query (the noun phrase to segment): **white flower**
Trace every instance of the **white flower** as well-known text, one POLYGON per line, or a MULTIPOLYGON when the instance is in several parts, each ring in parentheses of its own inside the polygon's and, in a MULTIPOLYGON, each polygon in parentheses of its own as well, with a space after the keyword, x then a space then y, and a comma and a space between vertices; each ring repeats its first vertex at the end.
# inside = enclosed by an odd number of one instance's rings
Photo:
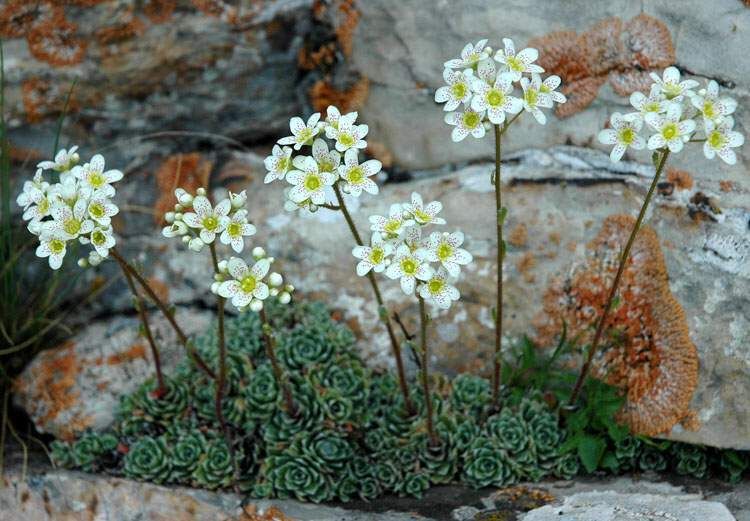
POLYGON ((413 252, 420 248, 425 249, 426 245, 422 243, 422 226, 411 226, 406 228, 404 234, 403 241, 413 252))
POLYGON ((516 114, 523 109, 523 102, 518 98, 509 95, 513 92, 513 86, 509 78, 503 75, 498 75, 493 85, 479 78, 475 78, 472 84, 472 88, 476 94, 471 101, 471 108, 478 112, 486 112, 490 122, 497 125, 503 124, 505 120, 505 113, 516 114))
POLYGON ((322 172, 330 172, 335 174, 341 162, 341 154, 335 150, 329 150, 328 146, 325 140, 321 139, 316 139, 313 144, 312 149, 312 156, 318 164, 318 170, 322 172))
POLYGON ((94 248, 97 254, 104 258, 107 257, 110 249, 115 246, 116 242, 111 228, 105 228, 97 227, 92 231, 88 237, 80 237, 80 242, 83 244, 91 244, 94 248))
POLYGON ((231 300, 232 304, 239 309, 245 308, 254 300, 262 301, 268 297, 269 293, 269 287, 262 281, 270 269, 270 261, 267 259, 262 259, 256 262, 250 269, 243 259, 232 257, 228 263, 228 271, 233 279, 221 283, 218 289, 218 294, 223 297, 231 300))
POLYGON ((397 203, 391 205, 388 218, 378 215, 369 216, 369 220, 371 224, 371 231, 380 233, 390 239, 400 237, 405 227, 413 226, 414 221, 404 217, 403 209, 403 205, 397 203))
POLYGON ((717 124, 710 122, 707 130, 706 141, 703 148, 705 157, 712 160, 716 154, 726 163, 732 165, 736 164, 736 154, 731 148, 740 147, 744 142, 744 136, 738 132, 732 130, 734 123, 732 116, 728 116, 717 124))
POLYGON ((246 204, 247 200, 247 194, 246 190, 242 190, 241 192, 237 193, 229 192, 229 198, 232 210, 236 210, 242 208, 246 204))
POLYGON ((236 253, 240 253, 244 247, 244 237, 253 235, 257 232, 254 225, 248 223, 247 215, 249 211, 242 209, 237 211, 232 215, 220 237, 221 244, 229 244, 236 253))
POLYGON ((677 102, 682 100, 684 95, 690 94, 690 90, 696 87, 700 84, 694 80, 688 80, 680 81, 680 72, 676 67, 670 66, 663 71, 663 77, 659 77, 659 75, 653 72, 650 75, 654 82, 659 86, 661 93, 665 95, 668 100, 677 102))
POLYGON ((290 129, 293 135, 281 139, 277 142, 282 145, 294 145, 294 149, 298 150, 305 145, 310 145, 315 137, 319 134, 321 127, 319 121, 321 116, 320 113, 315 113, 310 116, 306 124, 300 117, 293 117, 290 121, 290 129))
POLYGON ((445 123, 455 126, 450 136, 454 142, 460 142, 469 134, 479 139, 485 136, 485 128, 482 122, 484 116, 484 112, 479 112, 469 108, 461 112, 453 112, 445 115, 445 123))
POLYGON ((291 171, 287 174, 286 179, 289 183, 294 185, 289 193, 290 200, 298 204, 309 199, 314 205, 320 205, 325 203, 325 189, 336 181, 336 175, 330 172, 319 172, 318 165, 316 161, 311 157, 307 156, 297 156, 293 162, 295 169, 291 171))
POLYGON ((25 210, 32 204, 36 204, 39 199, 43 198, 49 184, 42 181, 42 168, 36 170, 33 180, 24 182, 23 189, 16 199, 16 203, 25 210))
POLYGON ((458 276, 460 272, 460 266, 469 264, 473 259, 472 255, 467 251, 459 247, 463 244, 464 238, 464 233, 457 231, 453 233, 441 232, 433 232, 430 236, 427 243, 427 259, 431 262, 440 262, 450 275, 454 277, 458 276))
POLYGON ((624 116, 619 113, 613 113, 610 119, 612 129, 601 130, 598 135, 599 141, 604 144, 615 145, 610 154, 611 161, 617 162, 621 159, 628 147, 638 150, 645 148, 645 140, 638 134, 643 126, 643 121, 639 113, 631 113, 624 116))
POLYGON ((51 232, 55 236, 70 240, 89 233, 94 229, 94 222, 86 218, 88 205, 86 199, 78 199, 72 208, 62 203, 54 204, 51 209, 52 221, 45 221, 43 225, 47 231, 51 232))
POLYGON ((23 219, 33 222, 39 222, 46 216, 50 215, 50 211, 55 201, 54 195, 37 187, 28 186, 29 181, 24 184, 24 191, 19 196, 17 200, 19 204, 29 203, 25 208, 23 215, 23 219))
POLYGON ((77 164, 80 158, 77 152, 78 147, 73 145, 69 150, 63 149, 59 150, 55 156, 54 161, 42 161, 36 167, 44 170, 51 169, 58 172, 64 172, 69 170, 77 164))
POLYGON ((668 106, 666 115, 662 116, 654 113, 649 113, 646 117, 646 122, 658 132, 650 137, 647 144, 649 149, 654 150, 667 146, 671 152, 678 152, 683 149, 684 144, 695 130, 696 126, 695 121, 689 119, 681 121, 682 109, 681 105, 673 103, 668 106))
POLYGON ((49 267, 55 270, 60 268, 66 252, 66 240, 58 235, 46 233, 40 237, 40 244, 36 250, 36 255, 41 258, 48 258, 49 267))
POLYGON ((167 238, 172 238, 184 235, 188 233, 188 229, 186 224, 180 220, 175 220, 171 225, 167 226, 162 229, 162 235, 167 238))
POLYGON ((523 100, 524 109, 532 114, 539 124, 545 125, 546 121, 546 116, 539 108, 551 108, 553 104, 550 96, 541 93, 541 85, 542 87, 541 77, 537 74, 532 74, 531 80, 525 77, 520 79, 521 86, 524 93, 523 100))
POLYGON ((666 111, 668 103, 664 98, 658 85, 654 85, 653 84, 648 97, 640 91, 633 92, 629 99, 632 106, 644 117, 650 113, 660 114, 666 111))
POLYGON ((551 107, 554 102, 561 104, 566 103, 567 99, 565 95, 556 91, 561 83, 560 77, 556 75, 551 75, 544 79, 539 89, 540 97, 547 97, 551 100, 548 102, 551 107))
POLYGON ((411 198, 411 203, 404 204, 403 211, 415 220, 415 222, 421 225, 433 224, 440 225, 445 224, 445 220, 436 215, 442 210, 443 206, 439 201, 434 201, 424 206, 422 198, 418 192, 413 192, 411 198))
POLYGON ((336 141, 335 148, 340 152, 344 152, 352 148, 359 149, 365 149, 368 145, 363 138, 368 134, 369 130, 368 124, 354 125, 357 116, 357 112, 352 112, 345 115, 340 116, 337 127, 330 126, 326 127, 326 137, 336 141))
POLYGON ((73 170, 74 175, 80 180, 83 187, 91 191, 101 191, 106 197, 111 197, 115 194, 115 190, 110 184, 116 182, 123 178, 123 173, 118 170, 112 170, 104 171, 105 161, 103 155, 97 154, 91 158, 90 162, 85 164, 81 167, 75 167, 73 170))
POLYGON ((386 267, 389 257, 393 252, 393 246, 382 238, 381 234, 376 232, 372 234, 371 242, 371 246, 358 246, 352 249, 352 253, 354 257, 361 259, 356 268, 357 275, 364 276, 371 270, 377 273, 382 272, 386 267))
POLYGON ((472 68, 479 62, 488 57, 488 51, 484 48, 487 42, 487 39, 483 39, 474 44, 468 42, 461 52, 460 57, 461 58, 448 60, 444 63, 444 67, 450 69, 461 69, 472 68))
POLYGON ((281 147, 277 145, 274 145, 271 155, 265 158, 264 163, 267 173, 264 180, 266 184, 278 179, 279 180, 283 179, 286 174, 292 167, 292 162, 291 158, 292 152, 292 148, 287 146, 281 147))
POLYGON ((545 70, 538 65, 533 63, 538 57, 538 51, 533 48, 526 48, 516 54, 514 44, 511 39, 503 38, 504 50, 498 50, 494 57, 496 61, 504 65, 501 72, 509 72, 512 81, 519 81, 524 73, 533 73, 540 74, 545 70))
POLYGON ((434 98, 437 103, 446 103, 443 107, 444 111, 454 111, 461 103, 468 105, 472 96, 472 92, 471 85, 473 76, 467 73, 456 71, 446 68, 443 73, 444 80, 449 85, 438 88, 434 98))
POLYGON ((193 200, 192 206, 193 212, 184 213, 183 220, 189 227, 199 230, 199 235, 202 242, 206 244, 210 244, 214 241, 216 234, 221 233, 226 227, 229 221, 228 214, 231 208, 231 204, 229 199, 224 199, 214 208, 208 198, 202 195, 198 195, 193 200))
POLYGON ((341 116, 339 109, 336 107, 331 105, 327 107, 326 114, 327 116, 325 120, 326 128, 326 134, 328 131, 328 127, 336 128, 337 130, 341 116))
POLYGON ((458 290, 448 282, 448 274, 446 270, 442 268, 419 287, 419 296, 426 300, 435 303, 440 309, 449 309, 453 301, 459 300, 460 294, 458 290))
POLYGON ((182 188, 178 188, 174 190, 175 197, 179 204, 188 207, 192 204, 194 196, 190 194, 182 188))
POLYGON ((88 205, 88 215, 98 224, 105 227, 109 226, 111 222, 111 218, 119 212, 119 208, 101 193, 95 191, 88 205))
POLYGON ((703 117, 705 126, 707 129, 710 123, 719 123, 724 117, 733 113, 737 106, 736 100, 728 97, 719 98, 719 87, 717 81, 711 80, 708 84, 706 89, 701 89, 698 93, 691 96, 691 104, 700 111, 703 117))
POLYGON ((350 149, 346 151, 343 165, 339 166, 338 171, 339 176, 344 182, 344 190, 354 196, 360 196, 363 190, 371 194, 377 194, 379 190, 377 185, 370 177, 376 175, 382 169, 382 163, 374 159, 368 160, 361 164, 358 161, 358 152, 354 149, 350 149))
POLYGON ((413 294, 417 280, 427 281, 432 275, 432 270, 425 258, 426 252, 421 249, 413 251, 405 244, 401 244, 396 250, 395 257, 384 273, 391 279, 400 279, 400 285, 405 294, 409 295, 413 294))

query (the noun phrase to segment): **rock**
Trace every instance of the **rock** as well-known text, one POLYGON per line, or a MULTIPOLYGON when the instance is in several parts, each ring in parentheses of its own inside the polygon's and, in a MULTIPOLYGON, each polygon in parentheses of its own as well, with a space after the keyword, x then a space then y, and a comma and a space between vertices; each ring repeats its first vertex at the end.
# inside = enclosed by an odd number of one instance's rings
POLYGON ((663 519, 673 521, 701 521, 707 519, 714 521, 736 521, 734 517, 725 506, 717 502, 705 501, 696 495, 678 496, 670 496, 643 494, 624 494, 608 491, 606 492, 593 492, 577 494, 566 498, 562 506, 548 505, 532 511, 522 517, 522 521, 559 521, 569 517, 581 521, 623 521, 645 519, 663 519))
MULTIPOLYGON (((134 317, 118 316, 93 322, 61 346, 41 352, 16 379, 14 385, 14 398, 16 405, 25 409, 40 432, 48 433, 62 439, 73 439, 86 430, 104 430, 112 424, 121 396, 132 392, 147 379, 154 376, 152 357, 147 341, 138 335, 140 322, 134 317)), ((187 354, 166 320, 155 311, 149 317, 153 333, 159 347, 164 372, 168 374, 187 354)), ((212 317, 210 312, 179 308, 176 314, 177 321, 188 335, 203 332, 210 324, 212 317)))

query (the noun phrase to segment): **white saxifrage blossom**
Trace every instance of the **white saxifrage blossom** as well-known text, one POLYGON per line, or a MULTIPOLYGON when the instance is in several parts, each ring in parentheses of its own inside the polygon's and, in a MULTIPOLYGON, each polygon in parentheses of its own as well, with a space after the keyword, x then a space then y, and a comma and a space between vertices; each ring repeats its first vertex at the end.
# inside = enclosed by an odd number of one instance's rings
POLYGON ((95 192, 94 193, 88 205, 88 214, 91 219, 101 226, 108 227, 111 222, 111 218, 119 213, 119 208, 101 193, 95 192))
POLYGON ((110 249, 115 246, 116 242, 111 228, 107 228, 97 227, 92 231, 88 237, 81 237, 79 241, 83 244, 90 244, 95 249, 96 253, 102 257, 107 257, 110 249))
POLYGON ((350 149, 345 152, 344 164, 338 167, 338 174, 343 183, 344 191, 349 193, 354 196, 359 196, 364 191, 374 195, 379 191, 377 184, 370 178, 382 170, 382 163, 374 159, 368 160, 360 164, 358 158, 358 152, 354 149, 350 149))
POLYGON ((658 85, 654 85, 653 84, 648 97, 644 93, 637 91, 632 93, 629 98, 630 104, 645 118, 646 114, 653 113, 658 114, 662 113, 666 110, 668 103, 661 93, 661 90, 658 85))
POLYGON ((414 221, 409 217, 405 218, 402 204, 396 203, 391 205, 388 217, 377 215, 370 216, 369 220, 371 224, 371 231, 380 233, 385 237, 389 239, 394 239, 401 236, 405 228, 414 224, 414 221))
POLYGON ((444 68, 451 69, 465 69, 474 67, 481 61, 489 58, 489 54, 485 47, 487 43, 488 39, 483 39, 474 44, 470 43, 466 44, 460 54, 460 58, 448 60, 444 64, 444 68))
POLYGON ((695 130, 696 126, 695 122, 691 119, 682 120, 682 106, 677 103, 673 103, 668 106, 665 116, 651 113, 646 116, 646 122, 657 132, 650 137, 647 144, 649 149, 653 150, 666 147, 672 152, 680 152, 684 146, 685 142, 689 140, 690 136, 695 130))
POLYGON ((403 211, 417 223, 421 225, 434 224, 441 225, 446 223, 445 219, 436 216, 443 208, 442 203, 438 201, 434 201, 425 205, 420 194, 414 191, 411 196, 411 203, 404 204, 403 211))
POLYGON ((551 96, 543 94, 541 90, 542 83, 541 78, 538 74, 532 74, 531 80, 525 77, 521 78, 520 82, 523 93, 523 103, 524 109, 533 115, 537 122, 543 125, 546 123, 546 115, 539 109, 544 108, 552 108, 553 102, 551 96))
POLYGON ((514 114, 519 113, 523 108, 523 102, 518 98, 511 96, 513 89, 513 85, 509 78, 501 74, 497 76, 494 83, 489 83, 483 79, 479 78, 475 78, 472 84, 472 89, 476 93, 471 102, 471 108, 479 113, 486 112, 488 120, 493 124, 500 125, 504 123, 506 119, 505 113, 514 114))
POLYGON ((306 124, 302 118, 296 116, 290 119, 290 129, 293 135, 280 139, 277 144, 284 145, 293 145, 295 150, 300 150, 302 146, 308 145, 312 144, 313 139, 319 134, 321 129, 320 118, 320 113, 315 113, 310 116, 306 124))
POLYGON ((704 122, 704 126, 706 129, 712 124, 720 123, 724 117, 728 116, 734 112, 737 106, 736 100, 728 97, 719 97, 719 84, 714 80, 710 80, 706 88, 700 90, 692 95, 690 100, 692 105, 701 112, 704 122))
POLYGON ((650 73, 651 78, 658 87, 667 100, 677 102, 682 101, 684 95, 692 95, 691 90, 700 84, 694 80, 688 80, 680 81, 680 71, 675 67, 671 66, 666 68, 661 76, 654 72, 650 73))
POLYGON ((466 138, 469 134, 478 139, 483 138, 486 132, 483 122, 484 112, 479 112, 470 108, 466 108, 463 112, 452 112, 445 115, 445 123, 457 127, 452 130, 451 137, 454 142, 459 142, 466 138))
POLYGON ((54 234, 54 233, 45 232, 40 237, 40 243, 36 250, 36 256, 43 258, 48 258, 49 267, 55 270, 59 269, 66 254, 66 239, 54 234))
POLYGON ((457 231, 453 233, 442 232, 433 232, 429 237, 427 244, 427 259, 431 262, 439 262, 451 277, 458 277, 461 267, 471 263, 473 259, 472 255, 464 249, 460 248, 464 241, 464 233, 457 231))
POLYGON ((364 276, 372 270, 377 273, 384 271, 387 265, 390 256, 393 252, 393 246, 382 238, 381 234, 376 232, 372 236, 370 246, 356 246, 352 251, 352 255, 356 258, 360 259, 356 267, 357 275, 364 276))
POLYGON ((314 205, 321 205, 325 203, 326 199, 326 188, 332 186, 336 180, 336 175, 331 172, 320 172, 317 163, 312 157, 306 156, 297 156, 293 162, 295 170, 290 171, 286 176, 286 180, 293 185, 289 193, 290 200, 296 203, 301 203, 309 199, 314 205))
POLYGON ((220 235, 220 242, 226 245, 230 245, 233 250, 237 253, 241 253, 244 247, 244 238, 256 234, 256 227, 248 222, 248 211, 244 209, 239 209, 230 216, 225 228, 220 235))
POLYGON ((83 187, 92 191, 98 191, 102 193, 107 197, 114 197, 115 191, 111 184, 120 180, 123 178, 123 173, 118 170, 111 170, 105 171, 105 161, 103 155, 97 154, 91 158, 90 162, 80 167, 77 166, 73 168, 72 172, 82 183, 83 187))
POLYGON ((503 38, 504 49, 498 50, 495 55, 495 60, 502 64, 501 72, 507 72, 513 81, 519 81, 524 73, 531 74, 533 73, 538 74, 544 73, 544 69, 538 65, 533 63, 538 57, 538 51, 533 48, 526 48, 516 54, 514 42, 508 38, 503 38))
POLYGON ((53 232, 57 236, 65 238, 69 240, 76 239, 80 236, 90 233, 94 227, 94 222, 88 218, 87 208, 88 204, 87 200, 83 199, 78 199, 72 208, 63 203, 55 203, 51 209, 51 213, 53 220, 46 222, 46 229, 53 232))
POLYGON ((76 145, 67 150, 65 148, 58 151, 53 161, 42 161, 36 167, 43 170, 53 170, 57 172, 65 172, 71 170, 78 162, 80 158, 77 152, 78 148, 76 145))
POLYGON ((317 163, 319 172, 330 172, 336 174, 341 163, 341 154, 336 150, 329 150, 327 143, 322 139, 316 139, 313 144, 312 149, 312 156, 317 163))
POLYGON ((232 279, 222 282, 219 286, 217 292, 223 298, 231 299, 231 303, 239 309, 243 309, 250 305, 254 300, 263 301, 269 296, 269 287, 263 280, 270 268, 270 261, 266 258, 258 260, 252 267, 248 267, 245 261, 233 256, 228 262, 227 266, 228 272, 232 279))
POLYGON ((561 85, 561 80, 559 76, 555 75, 551 75, 544 79, 541 84, 539 91, 541 97, 549 98, 549 101, 544 103, 550 106, 554 103, 562 104, 567 102, 566 96, 560 92, 555 90, 561 85))
POLYGON ((435 94, 435 101, 438 103, 445 103, 444 107, 444 111, 452 111, 459 107, 460 104, 468 105, 472 97, 472 82, 474 78, 469 72, 457 71, 449 69, 444 69, 443 76, 445 81, 448 85, 438 88, 435 94))
POLYGON ((704 156, 709 159, 713 159, 717 155, 725 162, 730 165, 735 165, 737 160, 735 152, 731 149, 744 145, 744 136, 738 132, 733 130, 734 119, 730 116, 724 118, 718 124, 711 122, 708 124, 706 140, 703 146, 704 156))
POLYGON ((353 124, 358 116, 357 112, 352 112, 345 115, 339 116, 337 127, 327 126, 325 130, 328 138, 335 141, 335 149, 340 152, 345 152, 350 149, 363 149, 367 147, 367 143, 363 138, 369 133, 369 126, 364 124, 358 125, 353 124))
POLYGON ((267 173, 264 179, 264 183, 269 183, 275 180, 282 180, 287 173, 292 169, 292 162, 291 158, 292 152, 292 148, 287 146, 281 147, 278 145, 274 145, 271 155, 265 158, 264 163, 267 173))
POLYGON ((426 281, 432 276, 433 272, 426 259, 426 252, 421 249, 413 251, 405 244, 401 244, 395 251, 395 256, 391 263, 385 271, 386 276, 392 279, 399 279, 401 288, 406 295, 413 295, 417 280, 426 281))
POLYGON ((601 130, 598 135, 599 141, 604 144, 615 145, 611 152, 610 157, 613 162, 618 162, 629 147, 638 150, 644 149, 646 142, 639 134, 643 125, 643 121, 639 113, 632 113, 624 116, 619 113, 613 113, 610 119, 611 127, 613 128, 601 130))
POLYGON ((449 283, 449 274, 444 268, 440 268, 437 273, 435 273, 419 287, 419 294, 421 298, 433 303, 442 309, 449 309, 452 303, 460 299, 460 294, 457 288, 449 283))
POLYGON ((214 241, 216 234, 223 232, 229 221, 228 215, 232 205, 228 199, 224 199, 214 208, 208 198, 202 195, 198 195, 193 199, 192 206, 193 212, 184 213, 183 221, 190 227, 199 231, 200 240, 206 244, 210 244, 214 241))

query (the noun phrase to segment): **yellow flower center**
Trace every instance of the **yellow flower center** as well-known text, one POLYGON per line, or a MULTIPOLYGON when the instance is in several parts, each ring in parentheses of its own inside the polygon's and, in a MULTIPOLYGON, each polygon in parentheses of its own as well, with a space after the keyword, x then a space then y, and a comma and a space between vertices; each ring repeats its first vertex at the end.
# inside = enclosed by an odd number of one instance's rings
POLYGON ((353 135, 349 133, 343 133, 338 136, 338 140, 342 145, 346 147, 350 147, 354 145, 355 143, 355 139, 353 135))
POLYGON ((468 111, 464 113, 462 118, 464 126, 469 129, 476 128, 481 122, 481 118, 479 114, 473 111, 468 111))
POLYGON ((289 157, 285 156, 278 160, 278 170, 281 172, 287 172, 290 168, 291 164, 291 160, 289 157))
POLYGON ((417 271, 418 266, 415 260, 411 258, 404 258, 401 263, 401 267, 404 273, 408 275, 415 275, 417 271))
POLYGON ((530 107, 534 107, 536 105, 538 98, 538 94, 537 90, 533 89, 528 89, 524 94, 524 98, 526 102, 530 107))
POLYGON ((106 181, 102 173, 95 172, 90 175, 89 180, 90 185, 95 188, 98 188, 104 185, 106 181))
POLYGON ((645 112, 652 112, 656 113, 659 112, 660 108, 660 104, 657 102, 653 101, 646 104, 645 104, 643 108, 645 112))
POLYGON ((42 214, 46 214, 49 210, 49 202, 47 198, 45 197, 45 198, 41 199, 38 204, 38 211, 42 214))
POLYGON ((92 216, 96 218, 101 218, 105 216, 105 210, 103 206, 99 203, 94 203, 90 206, 89 211, 92 216))
POLYGON ((241 236, 242 229, 242 225, 241 224, 236 222, 233 222, 228 225, 227 229, 227 233, 232 237, 237 237, 241 236))
POLYGON ((452 256, 453 252, 452 246, 446 243, 440 243, 437 249, 436 253, 440 261, 444 261, 448 259, 452 256))
POLYGON ((431 221, 432 217, 422 209, 417 209, 413 212, 415 219, 421 223, 427 223, 431 221))
POLYGON ((703 109, 703 113, 707 118, 712 119, 716 117, 716 111, 714 105, 711 101, 706 101, 704 104, 703 109))
POLYGON ((324 172, 332 172, 334 168, 334 162, 328 159, 320 159, 318 162, 319 171, 324 172))
POLYGON ((397 234, 401 226, 401 220, 397 219, 390 219, 384 224, 384 229, 387 233, 392 234, 397 234))
POLYGON ((516 56, 506 57, 506 63, 511 70, 518 72, 523 72, 525 68, 525 63, 516 57, 516 56))
POLYGON ((361 184, 366 177, 363 170, 360 166, 356 166, 350 170, 348 175, 349 179, 348 179, 351 184, 361 184))
POLYGON ((673 99, 681 94, 681 88, 679 84, 671 83, 666 83, 663 88, 665 94, 668 99, 673 99))
POLYGON ((431 279, 427 284, 429 292, 434 295, 441 293, 446 283, 441 279, 431 279))
POLYGON ((371 252, 370 256, 370 260, 372 264, 377 265, 381 263, 384 260, 385 254, 383 249, 379 247, 374 247, 371 252))
POLYGON ((667 123, 662 130, 662 135, 667 141, 671 140, 675 138, 679 135, 679 131, 676 123, 667 123))
POLYGON ((724 136, 718 131, 714 130, 709 134, 708 139, 709 146, 715 149, 721 149, 724 144, 725 144, 726 140, 724 136))
POLYGON ((619 136, 620 140, 623 144, 630 145, 634 142, 636 134, 632 128, 626 127, 621 130, 619 136))
POLYGON ((486 99, 489 105, 495 107, 503 105, 505 98, 505 96, 503 92, 497 89, 493 89, 488 92, 486 99))
POLYGON ((541 84, 539 89, 541 93, 547 93, 551 92, 551 90, 547 85, 543 84, 541 84))
POLYGON ((453 97, 458 100, 462 100, 466 96, 467 92, 467 87, 465 83, 460 82, 452 85, 451 90, 453 97))
POLYGON ((75 235, 79 232, 82 223, 76 218, 71 218, 64 221, 63 225, 63 229, 67 234, 71 235, 75 235))
POLYGON ((314 174, 309 174, 306 178, 304 182, 304 186, 308 191, 313 192, 319 190, 321 186, 321 180, 318 175, 314 174))
POLYGON ((49 247, 50 251, 54 254, 59 254, 63 252, 65 248, 65 244, 64 241, 58 239, 54 239, 49 242, 49 247))
POLYGON ((212 215, 204 218, 202 221, 203 228, 209 231, 213 231, 219 226, 219 221, 217 217, 212 215))
POLYGON ((311 128, 305 127, 297 136, 297 142, 303 144, 305 144, 309 142, 313 136, 313 132, 311 128))
POLYGON ((248 275, 240 281, 240 286, 241 290, 245 293, 252 293, 257 286, 257 282, 256 278, 252 275, 248 275))
POLYGON ((103 245, 106 241, 106 237, 104 233, 100 230, 97 230, 92 233, 91 239, 92 243, 96 245, 103 245))

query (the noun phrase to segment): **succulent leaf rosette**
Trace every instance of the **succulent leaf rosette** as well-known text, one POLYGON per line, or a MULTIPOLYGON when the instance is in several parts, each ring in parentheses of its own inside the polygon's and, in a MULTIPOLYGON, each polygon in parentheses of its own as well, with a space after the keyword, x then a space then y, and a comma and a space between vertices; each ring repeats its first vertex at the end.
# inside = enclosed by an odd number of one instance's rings
POLYGON ((129 449, 123 460, 123 472, 126 476, 137 480, 150 481, 158 484, 166 482, 169 478, 171 471, 171 459, 166 440, 162 437, 156 437, 144 436, 136 441, 129 449))
POLYGON ((212 489, 227 487, 233 482, 234 474, 234 467, 230 450, 224 439, 217 438, 209 441, 206 445, 206 449, 192 475, 196 483, 205 488, 212 489))

